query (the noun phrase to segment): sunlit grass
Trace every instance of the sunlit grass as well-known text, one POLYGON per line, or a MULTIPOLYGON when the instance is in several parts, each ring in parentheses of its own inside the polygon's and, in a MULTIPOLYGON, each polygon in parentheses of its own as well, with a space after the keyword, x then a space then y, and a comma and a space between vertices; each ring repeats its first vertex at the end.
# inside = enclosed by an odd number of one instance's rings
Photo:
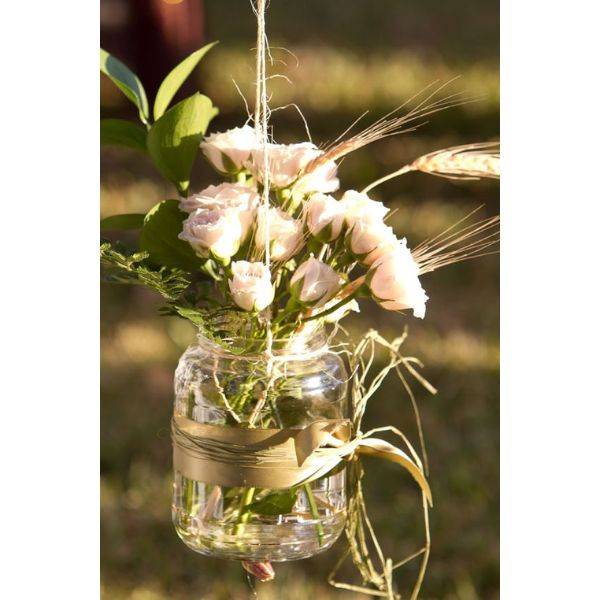
POLYGON ((162 322, 155 319, 149 319, 145 321, 123 321, 117 324, 110 336, 103 339, 101 358, 104 367, 108 368, 112 366, 119 367, 163 363, 177 355, 177 349, 167 335, 162 322))
MULTIPOLYGON (((497 108, 499 95, 498 68, 484 63, 475 63, 462 67, 438 61, 429 61, 409 52, 393 52, 387 55, 377 54, 366 55, 324 46, 320 47, 289 47, 292 55, 273 48, 274 63, 270 73, 277 76, 270 81, 270 89, 273 95, 272 108, 294 102, 314 112, 331 112, 336 111, 361 113, 370 107, 396 107, 436 80, 445 82, 460 76, 451 89, 465 91, 468 95, 481 97, 481 103, 471 105, 468 110, 476 112, 497 108)), ((247 51, 222 47, 207 58, 203 78, 206 91, 218 105, 227 110, 236 109, 240 106, 241 98, 234 85, 233 79, 251 104, 253 96, 254 68, 252 56, 247 51)))
MULTIPOLYGON (((362 54, 326 46, 314 47, 289 47, 293 55, 277 49, 272 50, 275 60, 270 73, 275 76, 269 83, 273 109, 293 103, 313 113, 328 113, 335 112, 360 114, 367 109, 391 109, 402 104, 416 93, 435 81, 447 82, 459 76, 449 89, 480 98, 479 102, 466 106, 465 111, 475 114, 497 110, 499 102, 499 73, 497 65, 476 62, 463 65, 435 60, 427 60, 408 51, 397 51, 386 54, 362 54)), ((204 59, 198 82, 199 90, 211 97, 214 103, 224 111, 243 110, 243 100, 236 88, 235 82, 252 107, 254 95, 254 67, 252 54, 246 49, 220 46, 204 59)), ((110 83, 102 81, 102 105, 109 110, 127 106, 122 94, 110 83)))
MULTIPOLYGON (((154 181, 143 178, 129 181, 107 182, 101 185, 101 216, 104 217, 115 214, 130 213, 145 213, 155 204, 165 199, 168 195, 166 191, 168 188, 164 185, 158 184, 154 181)), ((145 161, 146 157, 140 157, 140 161, 145 161)))

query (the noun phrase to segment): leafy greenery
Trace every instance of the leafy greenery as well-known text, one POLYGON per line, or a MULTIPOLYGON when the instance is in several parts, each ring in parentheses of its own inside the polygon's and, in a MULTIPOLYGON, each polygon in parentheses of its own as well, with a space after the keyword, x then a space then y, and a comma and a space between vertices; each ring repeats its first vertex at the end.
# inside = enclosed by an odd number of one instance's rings
POLYGON ((203 57, 217 42, 213 42, 194 52, 176 66, 164 79, 155 98, 153 113, 155 122, 151 123, 148 100, 143 86, 137 75, 123 63, 102 48, 100 52, 100 68, 138 109, 140 118, 148 131, 136 124, 122 119, 101 119, 101 143, 118 145, 149 153, 154 165, 163 176, 175 185, 180 194, 187 194, 191 170, 197 155, 199 144, 211 120, 219 112, 208 97, 198 93, 180 102, 167 111, 168 106, 179 89, 203 57))
POLYGON ((104 268, 103 273, 103 279, 108 282, 114 283, 135 284, 144 285, 157 292, 169 300, 176 300, 181 296, 190 284, 189 275, 180 269, 173 269, 162 267, 156 270, 147 264, 148 252, 138 252, 127 255, 107 242, 103 242, 100 247, 101 263, 104 268))
POLYGON ((179 239, 178 235, 182 229, 182 223, 187 215, 178 209, 178 200, 165 200, 154 206, 145 216, 140 239, 140 248, 147 252, 152 261, 168 267, 184 269, 188 271, 195 271, 199 269, 202 263, 201 259, 197 257, 189 244, 179 239))
POLYGON ((188 190, 191 170, 197 154, 200 142, 211 120, 218 112, 209 98, 197 93, 192 96, 180 102, 163 114, 150 128, 147 139, 147 148, 157 168, 164 177, 173 183, 181 194, 185 194, 188 190))
POLYGON ((106 51, 100 48, 100 70, 111 79, 130 101, 134 103, 139 111, 140 118, 144 123, 148 123, 149 119, 149 107, 146 93, 140 80, 126 65, 106 51))
POLYGON ((157 120, 163 115, 172 99, 178 90, 196 66, 204 56, 217 42, 213 42, 205 46, 194 52, 176 66, 164 79, 157 93, 153 108, 154 119, 157 120))
POLYGON ((100 122, 100 140, 102 145, 118 145, 134 149, 143 152, 147 152, 146 142, 147 132, 143 127, 133 122, 121 119, 102 119, 100 122))
POLYGON ((269 493, 265 497, 246 506, 245 510, 256 514, 276 516, 282 514, 286 514, 291 512, 296 501, 297 493, 296 487, 269 493))
POLYGON ((128 213, 128 214, 113 215, 105 218, 100 221, 100 227, 102 231, 130 230, 141 229, 144 223, 145 215, 143 214, 128 213))

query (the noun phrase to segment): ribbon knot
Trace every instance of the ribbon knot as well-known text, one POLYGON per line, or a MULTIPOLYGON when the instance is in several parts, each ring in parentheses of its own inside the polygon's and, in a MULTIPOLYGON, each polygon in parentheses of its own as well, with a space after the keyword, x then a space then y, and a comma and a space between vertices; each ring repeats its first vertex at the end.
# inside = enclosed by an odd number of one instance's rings
POLYGON ((372 436, 376 433, 386 431, 394 433, 408 443, 398 430, 392 427, 384 427, 371 430, 365 433, 359 432, 352 436, 350 421, 345 419, 324 419, 315 421, 303 428, 265 429, 247 429, 197 423, 185 417, 175 416, 172 422, 172 431, 174 467, 188 478, 213 484, 231 487, 243 486, 276 489, 295 487, 323 477, 341 462, 363 454, 377 457, 399 464, 408 471, 426 496, 428 503, 432 505, 431 491, 421 464, 414 461, 401 449, 382 439, 372 436))

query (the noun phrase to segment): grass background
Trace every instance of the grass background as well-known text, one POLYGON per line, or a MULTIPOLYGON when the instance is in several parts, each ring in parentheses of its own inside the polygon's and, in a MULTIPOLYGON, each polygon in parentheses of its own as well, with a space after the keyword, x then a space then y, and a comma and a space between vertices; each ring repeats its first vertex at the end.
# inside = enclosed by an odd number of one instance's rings
MULTIPOLYGON (((347 158, 339 169, 344 188, 359 188, 424 152, 459 143, 492 139, 498 134, 498 7, 496 1, 452 0, 443 3, 422 0, 272 1, 268 21, 271 46, 284 46, 295 55, 275 49, 276 70, 292 80, 273 79, 271 107, 299 104, 317 144, 333 139, 357 116, 368 109, 368 120, 380 117, 432 81, 462 75, 450 88, 483 97, 479 102, 432 117, 418 132, 380 142, 347 158)), ((428 448, 435 506, 431 514, 432 554, 421 598, 452 600, 494 599, 499 595, 499 518, 498 259, 488 257, 426 275, 422 280, 430 298, 425 321, 384 312, 365 302, 347 324, 357 334, 372 326, 390 338, 409 326, 408 352, 424 360, 426 377, 441 391, 435 396, 418 391, 428 448)), ((102 285, 101 528, 102 596, 111 600, 243 599, 250 596, 238 565, 196 556, 178 540, 170 522, 171 460, 168 430, 172 398, 172 375, 179 356, 195 334, 186 322, 156 316, 160 300, 144 289, 102 285)), ((211 124, 212 132, 239 124, 246 114, 232 77, 246 97, 252 98, 252 55, 254 21, 245 0, 206 0, 203 6, 204 40, 220 39, 222 43, 208 55, 190 85, 209 95, 222 112, 211 124)), ((481 203, 483 216, 498 212, 498 184, 492 181, 458 183, 416 174, 386 183, 372 194, 395 210, 393 226, 412 246, 437 233, 481 203)), ((367 461, 366 492, 370 513, 385 549, 400 556, 417 548, 422 540, 418 497, 415 486, 399 468, 371 460, 367 461)), ((146 158, 130 150, 103 149, 101 155, 101 215, 143 211, 174 193, 156 174, 146 158)), ((275 582, 259 586, 260 599, 354 598, 359 596, 330 589, 324 580, 343 548, 340 541, 329 552, 316 558, 278 566, 275 582)), ((365 426, 393 423, 417 439, 409 404, 397 383, 391 376, 370 405, 365 426)), ((275 137, 282 142, 305 139, 304 125, 293 107, 274 112, 275 137)), ((102 116, 134 117, 133 109, 109 83, 102 81, 102 116)), ((200 159, 194 170, 192 188, 197 191, 217 178, 200 159)), ((417 564, 402 569, 397 576, 400 592, 409 591, 417 564)), ((102 1, 104 13, 120 3, 102 1)), ((153 34, 149 30, 144 42, 153 49, 153 34)), ((103 38, 111 39, 107 26, 103 24, 103 38)))

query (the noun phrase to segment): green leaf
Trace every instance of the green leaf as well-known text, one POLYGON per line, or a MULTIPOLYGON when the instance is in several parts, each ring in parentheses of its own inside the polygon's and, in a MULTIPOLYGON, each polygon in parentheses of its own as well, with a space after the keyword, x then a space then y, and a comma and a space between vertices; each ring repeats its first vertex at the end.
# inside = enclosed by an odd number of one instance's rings
POLYGON ((192 167, 197 154, 200 141, 210 121, 218 111, 214 108, 210 98, 197 93, 172 107, 153 124, 148 133, 147 146, 150 155, 161 174, 175 185, 180 193, 187 192, 192 167))
POLYGON ((147 134, 145 129, 136 123, 120 119, 102 119, 100 122, 100 136, 101 144, 105 145, 109 144, 123 146, 144 152, 147 152, 146 143, 146 138, 147 134))
POLYGON ((199 326, 204 325, 205 321, 203 314, 203 312, 195 308, 172 304, 170 307, 176 314, 190 321, 195 325, 199 326))
POLYGON ((100 70, 114 82, 130 101, 134 103, 138 108, 141 120, 145 123, 149 123, 149 106, 145 91, 141 82, 137 76, 123 63, 101 48, 100 51, 100 70))
POLYGON ((248 505, 245 510, 262 515, 277 515, 290 513, 296 501, 297 490, 293 488, 285 490, 272 492, 263 498, 248 505))
POLYGON ((203 260, 196 256, 190 245, 177 237, 182 230, 182 222, 188 215, 179 210, 177 200, 166 200, 154 206, 145 217, 140 239, 140 249, 149 253, 150 259, 159 265, 174 268, 179 268, 189 272, 199 270, 203 260))
POLYGON ((205 46, 191 54, 173 69, 162 82, 156 96, 153 113, 155 120, 158 120, 164 113, 176 93, 184 82, 207 52, 219 42, 214 42, 205 46))
POLYGON ((100 228, 102 231, 129 230, 141 229, 144 223, 145 215, 143 214, 121 214, 107 217, 100 221, 100 228))

